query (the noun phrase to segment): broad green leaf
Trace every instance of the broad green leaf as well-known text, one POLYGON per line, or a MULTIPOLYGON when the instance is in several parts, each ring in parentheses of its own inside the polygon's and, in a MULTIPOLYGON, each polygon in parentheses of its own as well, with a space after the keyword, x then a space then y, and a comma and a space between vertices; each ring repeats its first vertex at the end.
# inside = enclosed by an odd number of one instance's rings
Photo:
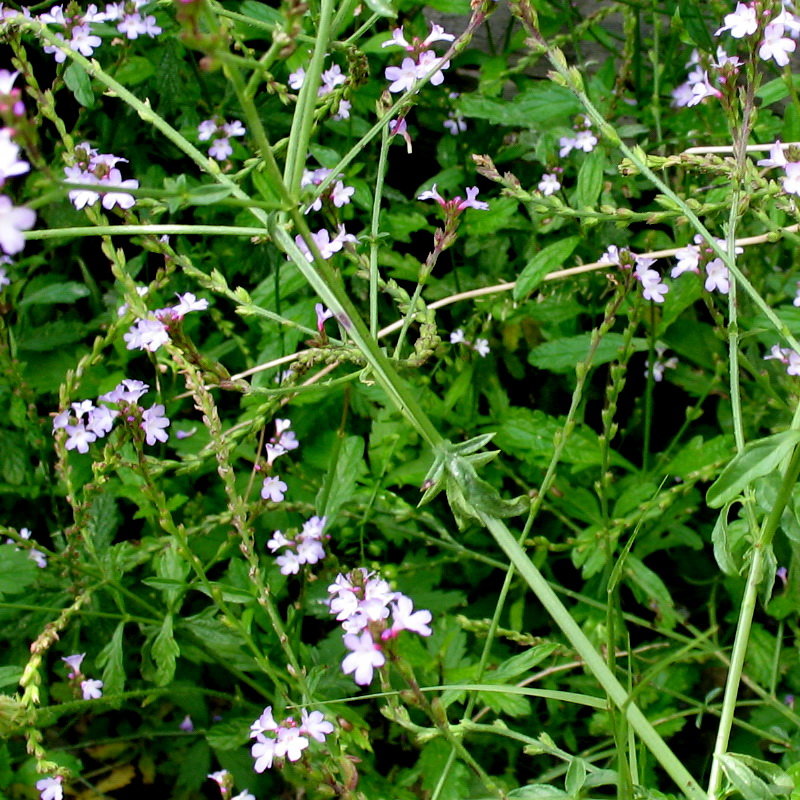
POLYGON ((36 304, 57 304, 61 303, 70 304, 79 299, 85 297, 89 294, 89 290, 85 285, 75 282, 65 282, 61 283, 54 283, 29 293, 25 293, 19 304, 21 308, 36 304))
POLYGON ((567 123, 570 117, 581 110, 581 105, 572 92, 565 88, 541 81, 523 91, 510 102, 476 95, 467 95, 460 98, 459 107, 463 114, 468 117, 484 119, 494 124, 528 128, 537 128, 550 127, 554 119, 561 118, 567 123))
POLYGON ((545 247, 537 253, 530 259, 517 278, 513 294, 514 300, 519 301, 523 300, 538 287, 547 274, 563 266, 566 261, 572 254, 582 239, 577 236, 563 238, 545 247))
POLYGON ((16 686, 22 676, 22 668, 15 666, 2 666, 0 669, 0 690, 11 686, 16 686))
POLYGON ((89 108, 93 107, 95 103, 95 98, 91 86, 91 80, 83 67, 73 61, 64 71, 64 81, 67 87, 71 90, 79 104, 89 108))
POLYGON ((528 671, 552 654, 560 646, 555 643, 545 643, 536 645, 524 652, 510 658, 501 664, 497 669, 486 676, 488 683, 504 683, 512 681, 528 671))
POLYGON ((714 45, 702 14, 704 4, 696 1, 698 0, 679 0, 679 6, 680 16, 686 31, 694 43, 702 50, 709 53, 714 52, 714 45))
POLYGON ((339 447, 335 447, 332 456, 333 460, 323 478, 321 487, 317 495, 316 503, 318 514, 327 517, 329 522, 333 521, 340 507, 345 503, 351 500, 355 492, 358 478, 367 472, 363 458, 364 440, 357 436, 347 436, 339 447))
POLYGON ((467 209, 464 221, 464 230, 473 236, 484 236, 503 229, 526 229, 530 223, 523 220, 522 216, 518 214, 518 201, 510 197, 491 198, 489 211, 473 209, 467 209))
POLYGON ((573 797, 578 797, 586 781, 587 774, 586 763, 583 759, 575 757, 571 760, 565 777, 565 790, 573 797))
POLYGON ((738 792, 748 800, 777 800, 776 795, 765 781, 758 777, 754 771, 739 759, 735 754, 727 753, 716 756, 719 760, 725 775, 738 792))
POLYGON ((180 649, 173 636, 173 621, 172 614, 167 614, 164 618, 161 628, 153 642, 151 651, 156 667, 155 681, 157 685, 163 687, 172 681, 175 673, 177 658, 180 654, 180 649))
POLYGON ((33 583, 36 578, 38 567, 26 551, 17 549, 13 544, 1 544, 0 549, 0 595, 14 595, 22 592, 33 583))
POLYGON ((94 549, 98 554, 102 554, 111 544, 120 521, 120 517, 117 510, 115 497, 109 492, 98 494, 92 502, 88 527, 94 549))
POLYGON ((141 56, 131 55, 127 55, 124 61, 114 74, 115 79, 127 87, 133 86, 146 80, 156 73, 156 68, 150 59, 141 56))
POLYGON ((708 506, 712 508, 719 508, 739 495, 755 479, 768 474, 778 467, 785 457, 789 455, 794 447, 800 440, 800 431, 791 429, 749 443, 734 458, 707 492, 706 499, 708 506))
POLYGON ((252 722, 250 718, 241 718, 230 719, 213 725, 206 734, 206 740, 213 749, 222 751, 235 750, 242 747, 249 741, 250 735, 249 727, 252 722))
MULTIPOLYGON (((789 94, 789 90, 786 82, 783 78, 776 78, 760 87, 755 93, 757 98, 760 99, 763 106, 768 106, 786 98, 789 94)), ((800 88, 800 74, 794 74, 791 76, 795 89, 800 88)))
POLYGON ((182 752, 179 761, 179 771, 176 785, 188 791, 179 793, 183 796, 193 794, 206 782, 208 774, 211 768, 211 751, 206 739, 200 739, 186 751, 182 752))
MULTIPOLYGON (((528 362, 535 367, 558 373, 566 373, 574 371, 577 365, 585 361, 589 353, 592 337, 591 332, 571 337, 566 337, 544 343, 536 347, 529 353, 528 362)), ((619 354, 624 342, 623 334, 608 333, 601 340, 595 351, 592 365, 597 366, 615 360, 619 354)), ((634 337, 631 343, 632 349, 637 352, 648 349, 647 339, 634 337)))
POLYGON ((664 467, 663 474, 678 477, 685 480, 691 476, 711 469, 729 460, 734 447, 733 437, 729 435, 718 436, 705 442, 702 436, 698 435, 685 444, 672 461, 664 467))
POLYGON ((735 556, 736 544, 741 538, 744 533, 742 521, 737 520, 729 524, 727 520, 733 500, 722 508, 712 532, 712 541, 715 559, 723 573, 730 576, 738 575, 740 571, 741 559, 735 556), (734 532, 739 535, 737 541, 733 539, 734 532))
POLYGON ((628 554, 624 563, 623 571, 632 585, 642 590, 651 601, 664 627, 670 630, 674 628, 677 622, 677 618, 673 600, 666 585, 658 575, 632 554, 628 554))
POLYGON ((283 17, 279 10, 256 0, 244 0, 240 7, 240 12, 254 19, 273 25, 280 25, 283 21, 283 17))
POLYGON ((117 626, 111 639, 100 652, 95 660, 98 667, 103 668, 102 678, 104 685, 104 693, 108 695, 121 694, 124 690, 126 676, 124 667, 123 638, 125 622, 120 622, 117 626))
POLYGON ((428 0, 425 5, 438 11, 444 14, 468 15, 470 12, 470 0, 428 0))
POLYGON ((20 350, 31 352, 43 352, 56 350, 66 345, 81 341, 85 336, 92 326, 73 320, 53 320, 29 328, 26 324, 21 330, 17 340, 17 345, 20 350))
POLYGON ((598 199, 602 190, 604 177, 604 171, 606 160, 604 150, 596 149, 584 159, 579 170, 576 191, 574 195, 574 203, 577 209, 594 206, 598 199))
POLYGON ((187 578, 191 567, 178 552, 176 543, 172 542, 161 554, 156 560, 156 571, 158 578, 170 580, 170 584, 163 586, 162 591, 164 601, 170 611, 176 611, 179 606, 178 602, 185 592, 187 578))
POLYGON ((366 3, 370 10, 374 13, 382 17, 393 18, 397 16, 397 12, 394 8, 391 3, 386 0, 366 0, 366 3))

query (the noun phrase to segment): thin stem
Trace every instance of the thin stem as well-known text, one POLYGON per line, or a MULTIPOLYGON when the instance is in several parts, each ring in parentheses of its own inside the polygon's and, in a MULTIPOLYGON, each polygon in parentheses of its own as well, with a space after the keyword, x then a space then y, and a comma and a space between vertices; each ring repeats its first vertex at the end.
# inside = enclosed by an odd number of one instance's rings
POLYGON ((373 201, 371 225, 371 233, 369 259, 369 312, 370 332, 373 337, 378 337, 378 258, 381 208, 383 188, 387 166, 387 159, 390 140, 388 128, 384 127, 382 131, 382 135, 373 201))

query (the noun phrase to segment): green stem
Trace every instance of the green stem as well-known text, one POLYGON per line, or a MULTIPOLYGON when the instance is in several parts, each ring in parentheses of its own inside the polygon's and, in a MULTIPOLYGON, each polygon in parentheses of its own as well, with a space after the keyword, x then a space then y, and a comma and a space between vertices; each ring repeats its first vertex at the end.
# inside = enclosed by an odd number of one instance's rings
POLYGON ((369 312, 370 334, 377 339, 378 327, 378 259, 380 224, 380 216, 384 181, 387 167, 387 160, 390 138, 387 127, 382 128, 382 134, 372 211, 369 262, 369 312))

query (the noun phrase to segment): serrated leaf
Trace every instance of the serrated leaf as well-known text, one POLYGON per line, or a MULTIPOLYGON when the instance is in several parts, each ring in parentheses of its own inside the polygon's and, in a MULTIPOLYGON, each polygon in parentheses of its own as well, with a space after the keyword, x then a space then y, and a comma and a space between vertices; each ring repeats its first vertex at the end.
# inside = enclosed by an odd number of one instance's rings
POLYGON ((734 787, 748 800, 776 800, 775 794, 769 789, 767 784, 756 775, 754 771, 745 764, 734 754, 726 753, 716 756, 719 760, 725 775, 734 787))
MULTIPOLYGON (((531 350, 528 357, 528 362, 535 367, 558 373, 565 373, 573 371, 577 364, 585 361, 589 353, 592 337, 591 332, 575 336, 562 338, 544 343, 531 350)), ((618 356, 624 342, 623 334, 608 333, 601 340, 595 351, 592 365, 597 366, 615 360, 618 356)), ((631 342, 631 348, 638 352, 646 350, 649 346, 647 339, 634 337, 631 342)))
POLYGON ((459 102, 459 108, 465 116, 484 119, 496 125, 532 128, 550 127, 554 119, 562 117, 566 122, 568 118, 581 110, 580 102, 570 90, 545 82, 538 82, 535 86, 529 87, 519 94, 510 102, 472 94, 463 96, 459 102))
POLYGON ((61 303, 70 304, 88 295, 90 290, 84 285, 76 282, 61 282, 52 284, 25 294, 19 304, 21 308, 37 304, 57 304, 61 303))
POLYGON ((91 326, 72 320, 55 320, 38 324, 35 328, 29 329, 25 325, 17 341, 17 345, 20 350, 30 352, 45 352, 59 349, 65 345, 74 343, 83 339, 91 328, 91 326))
POLYGON ((2 544, 0 548, 0 596, 19 594, 34 582, 38 568, 27 552, 18 549, 12 544, 2 544))
POLYGON ((332 456, 335 460, 330 466, 324 477, 316 499, 318 515, 327 517, 329 521, 333 520, 342 504, 352 499, 355 492, 358 477, 367 471, 363 459, 364 441, 361 437, 353 436, 347 436, 338 448, 334 449, 332 456))
POLYGON ((742 451, 736 455, 707 492, 706 501, 710 508, 719 508, 737 497, 752 481, 773 471, 790 453, 800 440, 800 431, 791 429, 746 444, 742 451))
POLYGON ((514 301, 524 300, 530 293, 536 289, 548 273, 561 267, 572 254, 582 239, 577 236, 563 238, 543 248, 530 259, 517 278, 513 293, 514 301))
POLYGON ((156 667, 155 681, 158 686, 165 686, 172 681, 175 673, 177 658, 180 654, 180 649, 173 635, 173 621, 172 614, 167 614, 164 618, 161 628, 154 640, 151 651, 156 667))
POLYGON ((120 622, 117 626, 111 639, 103 648, 95 659, 97 667, 103 668, 102 678, 104 685, 104 692, 108 695, 121 694, 124 690, 126 676, 124 666, 123 638, 125 622, 120 622))
POLYGON ((579 208, 594 206, 598 199, 602 190, 606 160, 604 150, 597 149, 586 157, 579 170, 576 191, 574 197, 574 205, 579 208))
POLYGON ((206 740, 213 749, 222 751, 235 750, 245 745, 249 740, 251 719, 240 718, 228 720, 213 725, 206 734, 206 740))
POLYGON ((115 496, 107 492, 97 495, 92 503, 88 526, 95 551, 100 554, 106 551, 111 543, 119 523, 119 515, 117 511, 115 496))
POLYGON ((79 104, 91 109, 95 103, 95 98, 91 86, 91 80, 83 67, 73 61, 65 70, 63 75, 65 84, 72 92, 79 104))

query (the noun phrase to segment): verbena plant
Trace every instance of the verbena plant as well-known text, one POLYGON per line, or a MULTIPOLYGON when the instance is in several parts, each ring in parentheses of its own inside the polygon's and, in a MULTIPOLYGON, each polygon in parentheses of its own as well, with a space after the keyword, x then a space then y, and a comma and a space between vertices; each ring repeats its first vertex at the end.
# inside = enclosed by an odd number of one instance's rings
POLYGON ((284 3, 128 0, 110 5, 3 7, 0 25, 6 60, 0 75, 0 368, 1 548, 0 797, 36 797, 315 798, 772 798, 800 795, 798 668, 800 445, 799 81, 792 70, 800 23, 790 2, 606 2, 583 9, 567 2, 467 0, 284 3))

